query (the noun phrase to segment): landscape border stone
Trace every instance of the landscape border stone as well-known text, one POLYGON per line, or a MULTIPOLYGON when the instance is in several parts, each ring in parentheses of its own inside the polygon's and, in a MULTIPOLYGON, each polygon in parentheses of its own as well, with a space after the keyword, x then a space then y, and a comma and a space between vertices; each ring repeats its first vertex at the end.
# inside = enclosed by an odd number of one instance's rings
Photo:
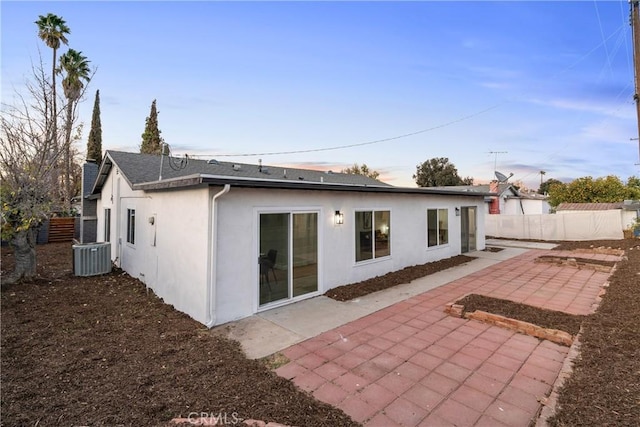
POLYGON ((465 318, 471 320, 475 320, 504 328, 535 337, 541 339, 545 339, 555 343, 569 347, 573 344, 574 337, 570 334, 564 331, 549 328, 545 328, 531 323, 479 310, 469 313, 464 313, 464 306, 455 302, 445 304, 444 312, 454 317, 465 318))

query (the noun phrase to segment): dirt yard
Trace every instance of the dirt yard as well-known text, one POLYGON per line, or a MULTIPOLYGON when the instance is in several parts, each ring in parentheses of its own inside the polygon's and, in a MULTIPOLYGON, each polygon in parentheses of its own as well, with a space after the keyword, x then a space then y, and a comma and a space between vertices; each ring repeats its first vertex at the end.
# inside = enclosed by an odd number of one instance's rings
POLYGON ((559 399, 559 412, 550 421, 551 427, 584 425, 595 426, 638 426, 640 418, 640 239, 626 239, 621 241, 571 242, 562 243, 557 249, 572 249, 604 246, 624 249, 627 259, 619 263, 610 279, 610 285, 596 313, 585 318, 581 339, 581 355, 574 365, 574 372, 565 384, 559 399))
MULTIPOLYGON (((358 425, 341 411, 319 402, 272 372, 262 362, 246 359, 237 343, 213 336, 201 325, 164 304, 139 282, 120 272, 98 277, 78 278, 71 275, 71 249, 69 243, 39 246, 39 277, 35 282, 1 288, 1 339, 2 425, 11 426, 21 425, 164 426, 174 417, 186 417, 194 413, 212 416, 226 415, 229 422, 239 419, 256 419, 300 426, 341 426, 358 425)), ((619 263, 611 279, 611 284, 597 313, 583 319, 582 354, 560 397, 560 411, 551 421, 553 426, 598 425, 635 426, 640 418, 640 337, 638 326, 640 315, 640 241, 630 239, 622 241, 561 243, 559 249, 587 248, 591 246, 607 246, 625 249, 628 259, 619 263)), ((425 267, 417 266, 384 276, 383 282, 391 286, 453 266, 449 259, 425 267)), ((377 289, 364 282, 352 285, 350 295, 362 295, 377 289)), ((2 248, 2 273, 13 268, 11 251, 2 248)), ((469 262, 462 257, 454 262, 469 262)))
MULTIPOLYGON (((343 426, 358 425, 341 411, 316 400, 270 370, 261 362, 247 359, 236 342, 213 336, 200 324, 167 306, 141 283, 120 272, 98 277, 80 278, 71 275, 71 244, 50 244, 38 247, 39 277, 35 282, 3 288, 1 296, 1 340, 2 426, 166 426, 173 417, 187 418, 194 413, 203 413, 206 418, 225 416, 229 425, 240 419, 255 419, 299 426, 343 426)), ((13 264, 10 250, 2 249, 2 271, 10 270, 13 264)))

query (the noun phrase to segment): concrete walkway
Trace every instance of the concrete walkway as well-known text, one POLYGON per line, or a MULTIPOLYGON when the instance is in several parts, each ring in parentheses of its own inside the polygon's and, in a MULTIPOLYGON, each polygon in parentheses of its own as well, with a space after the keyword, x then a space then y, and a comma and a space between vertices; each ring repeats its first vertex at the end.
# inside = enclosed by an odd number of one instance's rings
MULTIPOLYGON (((479 251, 466 254, 478 258, 468 263, 418 279, 412 282, 381 291, 347 302, 340 302, 324 296, 320 296, 259 313, 244 319, 214 328, 214 333, 218 333, 239 341, 248 358, 259 358, 267 356, 310 338, 373 313, 379 310, 441 286, 527 252, 527 249, 516 247, 519 242, 496 240, 494 245, 487 242, 487 246, 503 246, 504 250, 496 253, 479 251)), ((526 243, 528 247, 551 248, 555 246, 544 243, 526 243)))

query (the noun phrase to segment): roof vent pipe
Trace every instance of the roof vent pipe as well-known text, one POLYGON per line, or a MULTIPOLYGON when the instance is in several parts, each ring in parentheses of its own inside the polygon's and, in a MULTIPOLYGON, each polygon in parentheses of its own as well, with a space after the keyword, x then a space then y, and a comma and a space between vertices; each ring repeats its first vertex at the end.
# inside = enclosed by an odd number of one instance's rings
POLYGON ((259 162, 258 168, 259 172, 262 172, 262 159, 258 159, 258 164, 259 162))

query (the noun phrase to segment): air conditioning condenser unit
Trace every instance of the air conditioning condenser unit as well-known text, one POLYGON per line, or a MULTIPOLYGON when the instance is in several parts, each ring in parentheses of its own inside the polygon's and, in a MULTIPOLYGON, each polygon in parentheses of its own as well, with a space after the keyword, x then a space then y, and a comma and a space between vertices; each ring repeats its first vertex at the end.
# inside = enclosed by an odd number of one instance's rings
POLYGON ((73 271, 75 276, 91 276, 111 273, 112 265, 110 257, 111 251, 109 242, 103 243, 79 244, 72 246, 73 250, 73 271))

